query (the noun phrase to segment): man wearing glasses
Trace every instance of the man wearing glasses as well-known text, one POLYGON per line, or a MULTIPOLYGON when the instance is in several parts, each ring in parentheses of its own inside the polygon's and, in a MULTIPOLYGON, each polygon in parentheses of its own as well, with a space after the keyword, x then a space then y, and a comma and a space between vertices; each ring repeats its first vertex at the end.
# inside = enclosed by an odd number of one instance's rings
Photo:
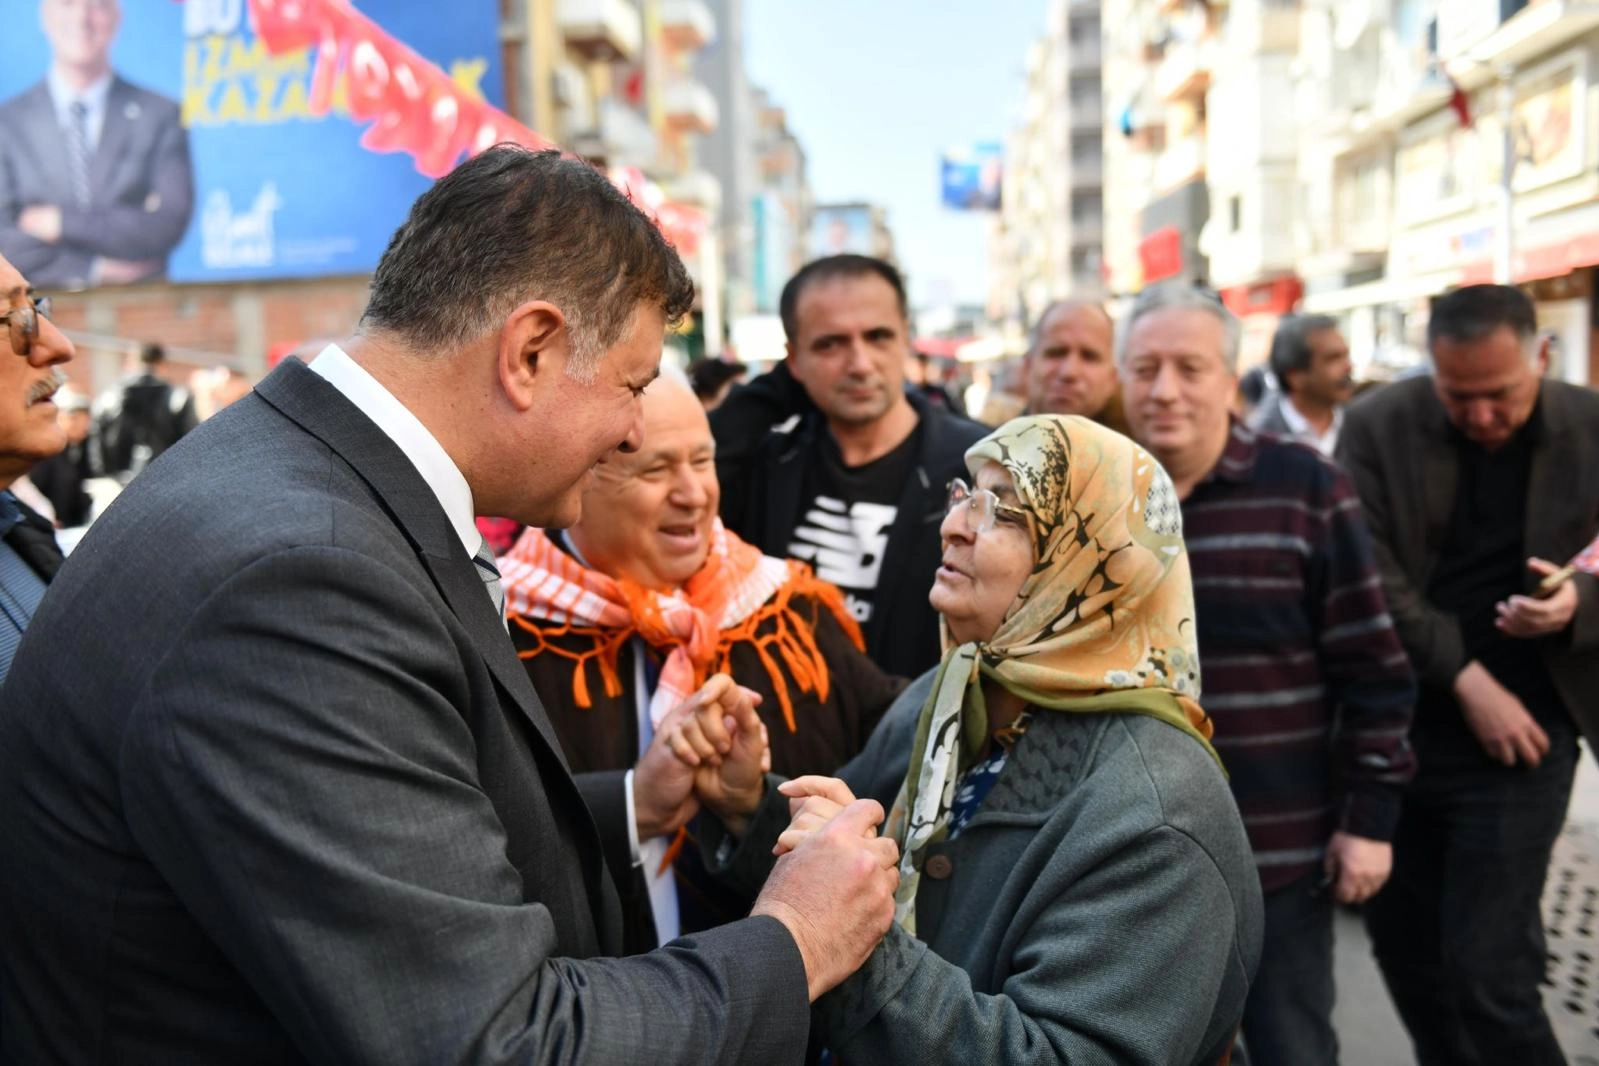
POLYGON ((51 398, 66 379, 59 366, 73 358, 73 345, 48 320, 49 300, 35 297, 23 276, 4 257, 0 257, 0 322, 5 332, 0 337, 0 681, 4 680, 25 629, 61 561, 50 524, 11 494, 9 487, 37 463, 61 452, 68 442, 51 398))

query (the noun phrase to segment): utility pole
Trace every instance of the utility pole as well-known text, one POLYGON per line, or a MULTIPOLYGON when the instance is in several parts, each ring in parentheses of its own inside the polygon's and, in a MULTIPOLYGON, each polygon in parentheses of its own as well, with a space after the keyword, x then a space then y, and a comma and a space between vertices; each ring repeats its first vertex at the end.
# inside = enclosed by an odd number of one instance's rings
POLYGON ((1516 140, 1513 79, 1515 70, 1510 64, 1499 66, 1497 88, 1501 143, 1501 172, 1497 200, 1498 218, 1494 259, 1494 278, 1497 283, 1505 285, 1514 284, 1514 173, 1518 154, 1516 140))

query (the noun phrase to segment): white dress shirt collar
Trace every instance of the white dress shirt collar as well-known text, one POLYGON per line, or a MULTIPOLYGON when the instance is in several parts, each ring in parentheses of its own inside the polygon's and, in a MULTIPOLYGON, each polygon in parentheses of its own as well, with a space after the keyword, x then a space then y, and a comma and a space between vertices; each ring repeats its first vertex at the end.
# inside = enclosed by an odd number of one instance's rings
POLYGON ((336 344, 330 344, 310 363, 310 369, 321 376, 359 408, 400 448, 435 495, 468 554, 475 555, 483 541, 474 521, 475 512, 470 486, 450 456, 423 423, 371 374, 353 360, 336 344))
POLYGON ((91 151, 98 148, 105 120, 107 100, 113 76, 109 71, 85 89, 78 90, 69 85, 53 66, 47 74, 47 83, 58 124, 64 131, 70 129, 73 122, 70 106, 75 102, 82 102, 86 107, 86 135, 91 151))
POLYGON ((1295 438, 1310 444, 1329 457, 1333 455, 1344 418, 1343 406, 1334 407, 1333 418, 1325 433, 1318 432, 1295 406, 1290 397, 1284 394, 1281 399, 1281 411, 1284 422, 1295 438))

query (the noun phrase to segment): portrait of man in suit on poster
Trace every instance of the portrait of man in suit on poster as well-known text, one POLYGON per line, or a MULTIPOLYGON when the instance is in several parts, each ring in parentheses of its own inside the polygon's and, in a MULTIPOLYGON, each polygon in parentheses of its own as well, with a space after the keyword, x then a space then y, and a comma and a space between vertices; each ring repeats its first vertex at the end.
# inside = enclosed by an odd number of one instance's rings
POLYGON ((185 232, 192 214, 194 185, 188 142, 178 102, 122 79, 111 66, 111 50, 123 17, 119 0, 39 0, 39 21, 49 48, 49 66, 38 83, 0 104, 0 251, 37 284, 62 290, 160 279, 166 274, 168 257, 185 232))

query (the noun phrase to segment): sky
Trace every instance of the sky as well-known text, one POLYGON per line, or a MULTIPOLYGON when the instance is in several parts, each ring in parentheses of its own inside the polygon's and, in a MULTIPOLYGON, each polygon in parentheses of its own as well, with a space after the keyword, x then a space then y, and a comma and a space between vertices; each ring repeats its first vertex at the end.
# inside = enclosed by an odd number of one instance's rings
POLYGON ((989 215, 951 211, 939 204, 939 160, 944 150, 977 142, 1003 140, 1020 115, 1027 47, 1044 31, 1046 0, 834 0, 745 0, 745 59, 752 84, 769 90, 807 154, 809 180, 817 203, 865 200, 886 206, 900 264, 910 277, 913 306, 955 301, 980 305, 986 301, 989 215))

